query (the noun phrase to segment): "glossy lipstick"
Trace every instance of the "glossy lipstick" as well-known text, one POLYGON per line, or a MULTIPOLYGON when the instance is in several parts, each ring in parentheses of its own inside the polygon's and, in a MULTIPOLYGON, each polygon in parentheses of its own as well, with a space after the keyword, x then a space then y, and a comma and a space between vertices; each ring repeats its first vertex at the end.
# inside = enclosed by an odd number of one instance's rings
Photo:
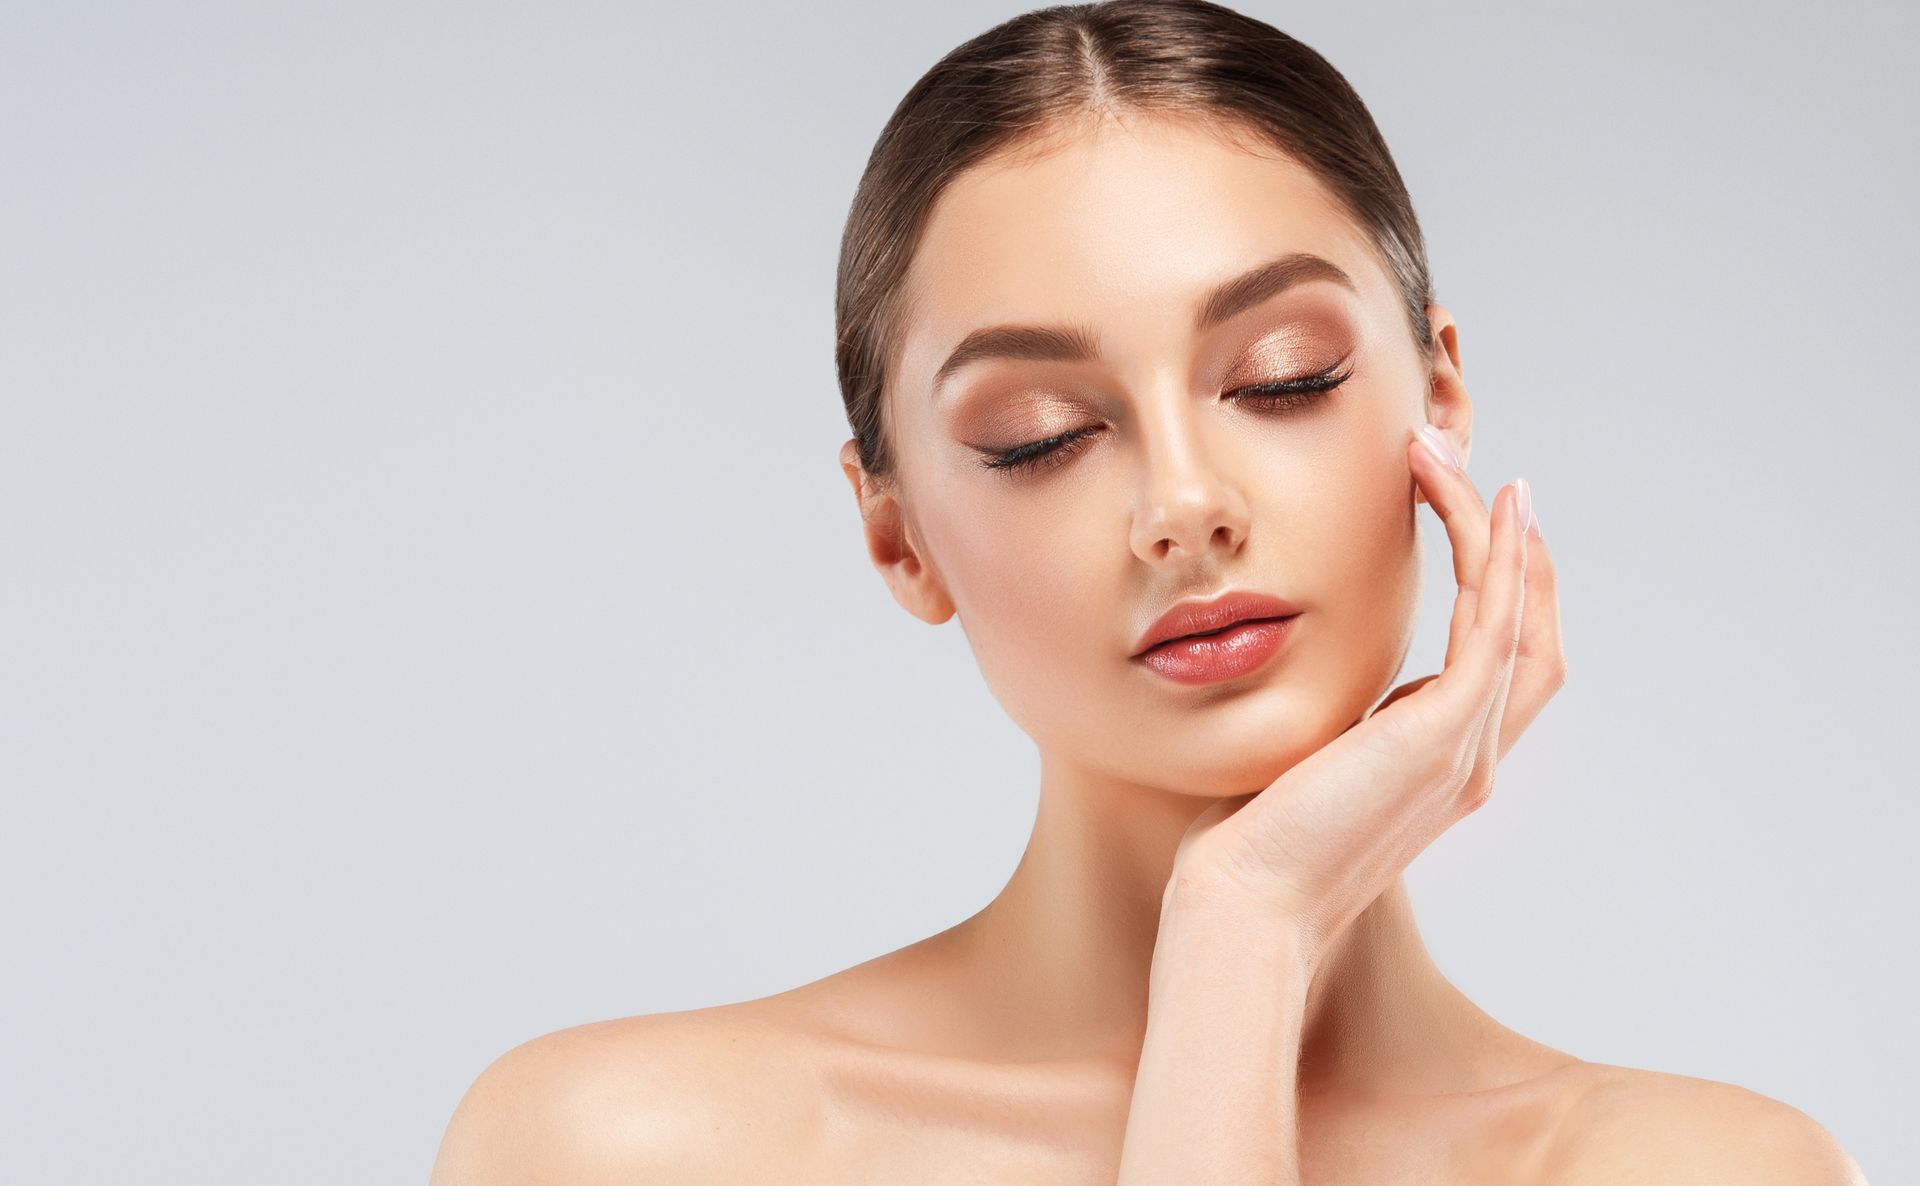
POLYGON ((1299 612, 1292 604, 1267 595, 1247 592, 1230 592, 1212 600, 1179 604, 1153 624, 1138 640, 1133 658, 1158 673, 1183 684, 1206 684, 1235 678, 1255 671, 1274 655, 1294 631, 1293 624, 1299 612))

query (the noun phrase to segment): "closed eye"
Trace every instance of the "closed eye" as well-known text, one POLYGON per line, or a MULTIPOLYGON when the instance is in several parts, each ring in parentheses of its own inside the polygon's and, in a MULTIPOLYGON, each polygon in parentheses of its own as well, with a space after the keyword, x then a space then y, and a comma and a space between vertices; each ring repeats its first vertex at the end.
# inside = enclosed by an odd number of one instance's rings
MULTIPOLYGON (((1261 411, 1281 414, 1306 408, 1321 400, 1352 376, 1352 367, 1339 371, 1340 363, 1324 371, 1297 378, 1239 388, 1227 394, 1236 402, 1248 404, 1261 411)), ((987 456, 980 462, 984 467, 1009 477, 1055 468, 1077 453, 1098 426, 1092 426, 1073 430, 987 456)))
POLYGON ((1334 373, 1339 364, 1334 367, 1314 375, 1283 381, 1240 388, 1231 393, 1237 402, 1250 403, 1263 408, 1288 409, 1307 406, 1324 397, 1352 376, 1352 368, 1334 373))

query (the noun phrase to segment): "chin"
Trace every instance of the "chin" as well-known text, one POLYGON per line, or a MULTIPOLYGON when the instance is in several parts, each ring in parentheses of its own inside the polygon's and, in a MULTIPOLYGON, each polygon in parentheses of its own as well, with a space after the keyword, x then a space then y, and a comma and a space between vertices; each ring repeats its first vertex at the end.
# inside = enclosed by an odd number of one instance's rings
POLYGON ((1079 738, 1075 748, 1100 754, 1092 763, 1119 778, 1182 794, 1221 798, 1257 792, 1342 733, 1367 707, 1356 701, 1347 717, 1328 710, 1332 701, 1281 679, 1255 693, 1200 710, 1168 711, 1165 705, 1125 714, 1126 726, 1112 729, 1102 745, 1079 738))

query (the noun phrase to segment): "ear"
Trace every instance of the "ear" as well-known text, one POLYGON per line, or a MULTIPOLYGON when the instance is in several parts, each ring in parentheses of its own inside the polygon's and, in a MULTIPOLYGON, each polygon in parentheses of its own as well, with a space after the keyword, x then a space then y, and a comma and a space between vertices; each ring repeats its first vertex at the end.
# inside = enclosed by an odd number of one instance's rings
POLYGON ((849 438, 840 449, 840 465, 852 488, 862 521, 865 543, 871 562, 890 588, 896 601, 911 613, 932 625, 942 624, 955 614, 954 606, 939 575, 925 558, 925 551, 912 528, 911 518, 897 496, 897 484, 877 481, 863 469, 856 439, 849 438))
MULTIPOLYGON (((1463 469, 1467 466, 1471 443, 1472 405, 1464 383, 1456 323, 1445 306, 1436 303, 1426 306, 1432 332, 1428 386, 1423 409, 1426 421, 1435 425, 1447 436, 1461 460, 1463 469)), ((1415 486, 1415 505, 1426 503, 1425 494, 1415 486)))

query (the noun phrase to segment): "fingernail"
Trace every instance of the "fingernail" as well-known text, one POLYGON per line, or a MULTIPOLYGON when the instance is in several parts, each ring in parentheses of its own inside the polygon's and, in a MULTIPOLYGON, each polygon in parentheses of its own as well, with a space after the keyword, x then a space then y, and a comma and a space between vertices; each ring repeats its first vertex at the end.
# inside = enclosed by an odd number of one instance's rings
POLYGON ((1517 513, 1521 522, 1523 532, 1533 532, 1534 521, 1532 511, 1532 501, 1529 483, 1523 478, 1515 478, 1517 504, 1517 513))
POLYGON ((1461 469, 1459 458, 1444 433, 1433 424, 1427 423, 1419 431, 1418 436, 1442 463, 1457 471, 1461 469))

